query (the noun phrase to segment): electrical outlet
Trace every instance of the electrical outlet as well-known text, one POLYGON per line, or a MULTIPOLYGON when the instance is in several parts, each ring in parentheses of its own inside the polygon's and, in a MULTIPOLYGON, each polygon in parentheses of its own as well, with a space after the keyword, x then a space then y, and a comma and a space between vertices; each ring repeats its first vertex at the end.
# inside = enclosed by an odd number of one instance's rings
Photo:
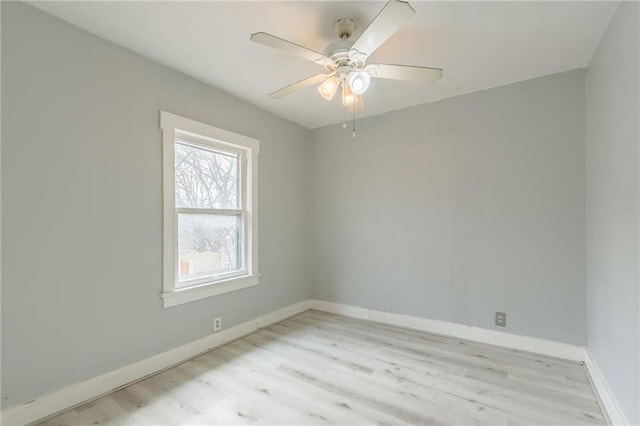
POLYGON ((221 330, 222 326, 222 317, 216 317, 215 319, 214 317, 213 328, 213 332, 217 332, 221 330))
POLYGON ((506 325, 506 313, 502 312, 496 312, 495 315, 495 325, 498 326, 505 327, 506 325))

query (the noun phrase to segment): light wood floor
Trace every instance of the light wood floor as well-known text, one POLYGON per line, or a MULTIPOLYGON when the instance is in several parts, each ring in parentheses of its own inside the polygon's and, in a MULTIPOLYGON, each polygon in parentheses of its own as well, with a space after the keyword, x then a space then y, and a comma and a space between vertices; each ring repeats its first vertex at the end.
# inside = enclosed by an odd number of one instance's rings
POLYGON ((282 424, 286 425, 327 424, 513 425, 517 424, 586 425, 606 423, 582 365, 552 358, 371 323, 314 311, 309 311, 241 339, 124 389, 50 419, 42 424, 55 425, 282 424))

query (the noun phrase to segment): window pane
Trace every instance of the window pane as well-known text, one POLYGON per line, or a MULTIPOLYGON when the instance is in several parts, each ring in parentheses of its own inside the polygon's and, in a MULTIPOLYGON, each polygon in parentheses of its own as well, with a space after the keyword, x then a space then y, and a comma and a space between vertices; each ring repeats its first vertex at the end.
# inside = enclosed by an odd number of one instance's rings
POLYGON ((175 149, 175 169, 176 207, 228 209, 239 209, 239 154, 218 152, 176 142, 175 149))
POLYGON ((178 218, 178 269, 179 283, 178 287, 188 285, 185 281, 243 270, 241 241, 242 225, 242 216, 229 216, 210 214, 195 214, 179 213, 178 218))

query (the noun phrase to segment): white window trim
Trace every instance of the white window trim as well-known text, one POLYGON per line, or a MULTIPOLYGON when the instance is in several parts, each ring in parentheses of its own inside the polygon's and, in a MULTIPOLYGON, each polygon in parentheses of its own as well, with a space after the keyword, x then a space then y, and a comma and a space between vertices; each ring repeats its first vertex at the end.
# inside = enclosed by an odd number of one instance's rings
POLYGON ((164 307, 169 307, 254 286, 259 285, 258 260, 258 224, 257 203, 258 199, 257 186, 258 180, 257 171, 259 148, 259 140, 254 139, 164 111, 160 111, 160 126, 162 130, 163 150, 163 289, 162 296, 164 307), (247 191, 246 202, 247 213, 244 232, 246 237, 245 254, 246 273, 240 276, 182 288, 176 288, 177 277, 177 218, 175 202, 175 130, 210 139, 217 145, 227 146, 233 151, 243 151, 247 164, 241 166, 246 168, 246 178, 242 190, 247 191))

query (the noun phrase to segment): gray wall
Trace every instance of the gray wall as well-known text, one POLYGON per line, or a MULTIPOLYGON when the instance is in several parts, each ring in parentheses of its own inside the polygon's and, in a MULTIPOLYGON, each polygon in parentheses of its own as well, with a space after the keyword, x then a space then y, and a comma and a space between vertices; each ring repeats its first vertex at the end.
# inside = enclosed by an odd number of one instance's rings
POLYGON ((335 125, 313 130, 311 147, 313 292, 316 298, 385 311, 455 322, 577 344, 585 344, 584 163, 584 70, 577 70, 493 89, 357 121, 357 142, 352 143, 350 130, 335 125), (506 329, 493 326, 494 311, 503 311, 508 314, 506 329))
POLYGON ((2 1, 2 231, 2 406, 8 408, 50 391, 101 374, 210 334, 214 316, 222 315, 225 328, 311 296, 307 250, 308 131, 224 93, 146 59, 23 4, 2 1), (160 294, 162 288, 161 155, 160 108, 262 140, 259 162, 260 253, 261 283, 258 287, 163 310, 160 294))
POLYGON ((640 49, 639 4, 635 2, 623 2, 618 7, 589 66, 586 83, 587 127, 586 137, 587 179, 586 213, 587 279, 587 314, 588 346, 631 424, 640 424, 640 337, 639 248, 640 226, 639 147, 640 139, 639 124, 640 110, 639 103, 640 49))

